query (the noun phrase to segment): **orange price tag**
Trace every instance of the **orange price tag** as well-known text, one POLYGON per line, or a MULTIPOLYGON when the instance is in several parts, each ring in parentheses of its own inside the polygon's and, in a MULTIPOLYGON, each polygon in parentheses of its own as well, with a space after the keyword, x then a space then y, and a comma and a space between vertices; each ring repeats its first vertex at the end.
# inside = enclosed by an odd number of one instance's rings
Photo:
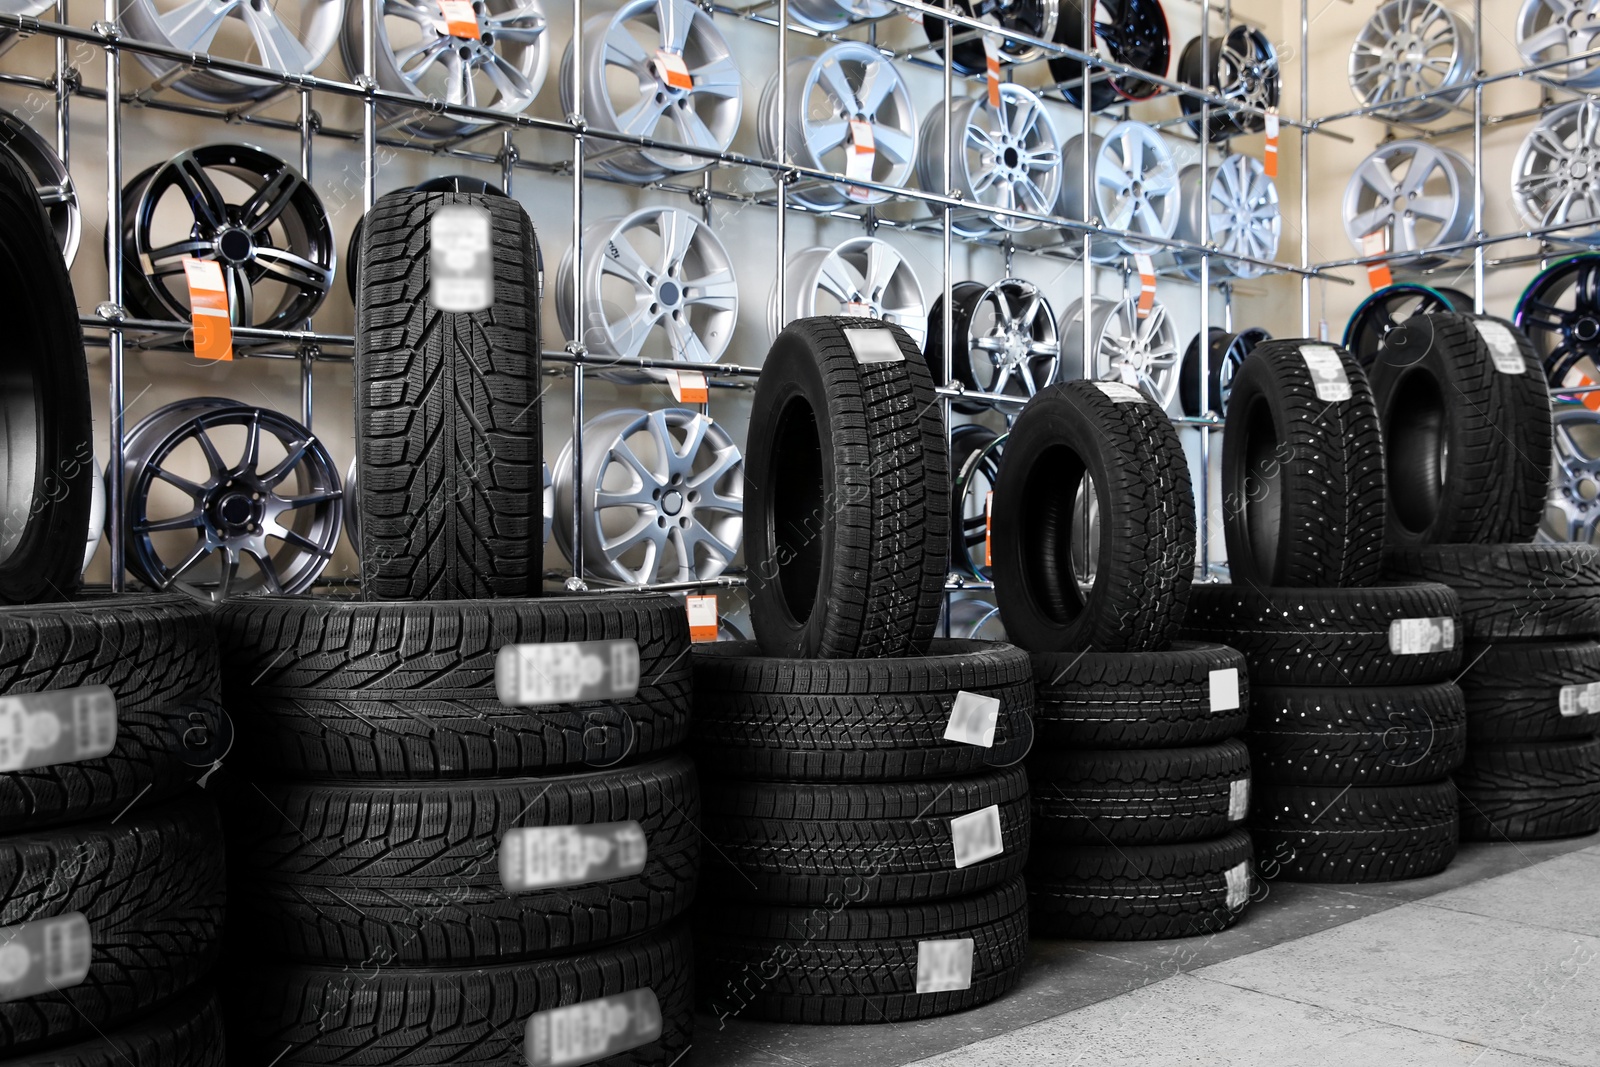
POLYGON ((676 400, 681 403, 704 404, 708 402, 708 386, 706 374, 698 371, 669 369, 667 373, 669 386, 676 400))
POLYGON ((659 48, 656 52, 655 73, 658 79, 671 88, 681 90, 693 89, 693 80, 681 54, 677 52, 659 48))
MULTIPOLYGON (((1584 388, 1596 385, 1595 381, 1575 368, 1568 370, 1561 383, 1568 388, 1584 388)), ((1576 399, 1584 406, 1593 411, 1600 411, 1600 392, 1592 392, 1577 395, 1576 399)))
POLYGON ((195 355, 200 359, 230 361, 233 357, 227 293, 220 266, 216 261, 186 257, 183 261, 189 293, 195 355))
POLYGON ((1156 288, 1156 278, 1151 256, 1144 254, 1135 254, 1135 262, 1141 285, 1137 306, 1137 318, 1142 319, 1148 317, 1154 307, 1156 288))
MULTIPOLYGON (((1370 289, 1374 291, 1385 288, 1393 284, 1392 274, 1386 260, 1367 264, 1367 271, 1370 289)), ((1382 256, 1389 252, 1387 230, 1380 229, 1362 238, 1363 254, 1367 256, 1382 256)))
MULTIPOLYGON (((875 161, 875 139, 871 123, 858 119, 850 119, 845 171, 847 177, 859 179, 871 179, 875 161)), ((847 195, 856 200, 870 199, 871 190, 861 187, 850 186, 846 188, 847 195)))
POLYGON ((842 304, 841 314, 847 316, 869 318, 873 318, 872 307, 868 303, 849 301, 842 304))
POLYGON ((476 13, 470 0, 436 0, 445 21, 447 33, 454 38, 480 40, 480 32, 476 13))
POLYGON ((1263 164, 1266 177, 1277 178, 1279 171, 1279 148, 1280 120, 1276 109, 1269 109, 1265 117, 1265 129, 1266 135, 1263 164))
MULTIPOLYGON (((998 111, 1001 104, 1000 81, 1000 55, 996 37, 988 33, 983 33, 982 38, 986 62, 986 77, 988 100, 991 109, 998 111)), ((988 15, 982 20, 991 25, 999 25, 993 15, 988 15)))
POLYGON ((986 493, 985 504, 985 525, 984 566, 992 566, 992 512, 993 494, 992 490, 986 493))
POLYGON ((718 616, 717 597, 714 593, 707 595, 690 595, 686 597, 686 606, 692 643, 715 642, 718 636, 718 616))

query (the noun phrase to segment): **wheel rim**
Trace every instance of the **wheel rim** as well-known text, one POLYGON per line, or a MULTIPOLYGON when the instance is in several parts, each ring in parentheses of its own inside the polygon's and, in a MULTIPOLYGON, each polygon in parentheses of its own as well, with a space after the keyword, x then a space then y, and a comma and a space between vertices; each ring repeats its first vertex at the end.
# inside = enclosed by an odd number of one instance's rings
MULTIPOLYGON (((994 16, 1001 28, 1048 41, 1055 36, 1060 10, 1059 0, 988 0, 980 5, 982 14, 994 16)), ((986 53, 981 39, 975 38, 953 45, 951 66, 964 75, 984 74, 986 68, 986 53)), ((1004 39, 998 43, 1001 63, 1024 63, 1034 61, 1044 54, 1042 49, 1021 41, 1004 39)), ((942 60, 944 45, 944 20, 927 15, 922 21, 930 45, 942 60)), ((970 17, 976 15, 971 0, 955 0, 953 7, 961 14, 970 17)), ((953 36, 965 32, 967 27, 951 26, 953 36)))
POLYGON ((1005 642, 1006 636, 1000 621, 998 608, 990 601, 974 597, 952 599, 948 609, 947 628, 951 638, 1005 642))
MULTIPOLYGON (((1225 255, 1247 256, 1268 262, 1277 256, 1282 227, 1281 210, 1276 186, 1260 162, 1250 156, 1236 155, 1227 157, 1212 173, 1208 198, 1201 195, 1201 169, 1198 165, 1184 168, 1179 179, 1180 210, 1174 236, 1193 243, 1201 242, 1200 214, 1206 210, 1209 242, 1225 255)), ((1222 258, 1215 265, 1224 274, 1246 279, 1263 276, 1268 268, 1244 261, 1222 258)), ((1191 278, 1198 278, 1198 254, 1178 252, 1175 257, 1191 278)))
MULTIPOLYGON (((260 3, 249 0, 130 0, 120 8, 132 37, 186 52, 251 63, 291 74, 313 74, 338 42, 346 0, 300 0, 293 2, 260 3)), ((182 75, 171 87, 192 97, 214 103, 233 103, 264 99, 284 92, 284 83, 215 71, 201 71, 182 75)), ((158 78, 172 74, 184 65, 135 52, 142 66, 158 78)))
POLYGON ((990 568, 982 562, 981 546, 986 542, 988 528, 987 513, 988 498, 997 480, 1006 434, 997 435, 986 427, 968 423, 952 430, 952 452, 965 446, 969 438, 976 445, 952 476, 953 513, 956 517, 952 549, 952 566, 985 581, 990 577, 990 568))
MULTIPOLYGON (((1524 140, 1514 162, 1512 192, 1519 212, 1530 227, 1545 228, 1577 222, 1592 230, 1595 218, 1600 217, 1600 110, 1592 99, 1586 98, 1548 111, 1524 140)), ((1594 233, 1578 238, 1584 240, 1600 240, 1594 233)))
MULTIPOLYGON (((1104 43, 1111 58, 1118 63, 1164 77, 1169 69, 1171 58, 1170 29, 1160 4, 1151 0, 1097 0, 1093 9, 1091 31, 1093 41, 1104 43)), ((1142 79, 1114 75, 1097 82, 1091 92, 1091 107, 1096 110, 1109 106, 1119 100, 1138 100, 1148 98, 1161 90, 1161 85, 1142 79)), ((1082 7, 1078 0, 1062 0, 1056 42, 1082 51, 1082 7)), ((1051 76, 1056 83, 1082 80, 1082 63, 1063 57, 1052 57, 1049 61, 1051 76)), ((1069 103, 1081 106, 1081 87, 1063 88, 1062 93, 1069 103)))
POLYGON ((1363 366, 1371 365, 1382 353, 1388 333, 1415 315, 1455 310, 1451 301, 1438 291, 1426 286, 1411 284, 1399 284, 1385 287, 1365 299, 1358 307, 1347 324, 1342 343, 1363 366))
MULTIPOLYGON (((1594 49, 1600 36, 1600 0, 1524 0, 1518 18, 1515 35, 1518 49, 1525 63, 1532 65, 1557 61, 1566 56, 1578 55, 1594 49)), ((1549 68, 1536 75, 1539 79, 1577 89, 1600 88, 1600 63, 1592 58, 1549 68)))
POLYGON ((1471 179, 1469 165, 1458 153, 1417 140, 1390 142, 1371 154, 1356 168, 1346 188, 1343 207, 1347 235, 1356 251, 1364 251, 1363 240, 1367 235, 1381 231, 1387 234, 1389 252, 1401 255, 1391 262, 1420 268, 1445 263, 1456 253, 1419 254, 1433 247, 1461 242, 1469 234, 1473 221, 1472 201, 1463 193, 1471 179))
POLYGON ((892 13, 894 5, 886 0, 793 0, 788 7, 788 16, 796 22, 809 28, 824 32, 833 32, 847 28, 853 21, 880 18, 892 13))
POLYGON ((0 141, 15 155, 32 177, 38 195, 68 266, 72 265, 78 248, 81 228, 81 212, 71 175, 54 150, 35 130, 9 112, 0 111, 0 141))
POLYGON ((1554 416, 1554 446, 1551 488, 1541 531, 1549 541, 1595 543, 1600 532, 1600 415, 1581 404, 1557 404, 1554 416))
POLYGON ((289 330, 303 323, 323 302, 332 281, 335 257, 333 236, 326 213, 314 191, 291 166, 258 149, 242 145, 210 145, 181 153, 124 189, 123 204, 128 221, 124 239, 130 305, 147 317, 187 320, 190 316, 183 260, 189 256, 219 262, 228 294, 230 319, 236 325, 289 330), (156 236, 169 228, 184 235, 172 242, 156 236), (224 193, 218 179, 225 185, 243 191, 224 193))
POLYGON ((1203 408, 1225 415, 1234 379, 1242 363, 1260 342, 1271 339, 1267 331, 1258 327, 1248 327, 1234 334, 1219 327, 1211 327, 1209 333, 1208 371, 1215 380, 1215 389, 1207 388, 1204 404, 1200 400, 1199 348, 1200 334, 1194 337, 1185 350, 1180 371, 1180 392, 1184 414, 1195 417, 1203 414, 1203 408))
POLYGON ((793 261, 787 275, 787 292, 780 303, 774 289, 771 329, 774 338, 789 321, 821 315, 842 314, 883 320, 902 327, 921 348, 927 334, 927 314, 922 288, 908 262, 891 245, 878 238, 859 237, 848 240, 832 249, 818 248, 807 250, 793 261))
MULTIPOLYGON (((1187 45, 1179 63, 1179 79, 1192 87, 1204 89, 1215 85, 1217 94, 1232 104, 1241 104, 1264 110, 1278 105, 1280 100, 1280 73, 1279 58, 1270 40, 1261 31, 1238 25, 1226 37, 1210 38, 1208 48, 1212 72, 1202 70, 1202 40, 1196 37, 1187 45)), ((1207 139, 1213 140, 1239 133, 1255 133, 1264 130, 1264 117, 1254 112, 1221 111, 1214 108, 1207 139)), ((1185 95, 1179 102, 1184 114, 1198 118, 1203 104, 1185 95)), ((1191 122, 1192 126, 1199 132, 1199 122, 1191 122)))
MULTIPOLYGON (((729 566, 742 541, 744 485, 742 456, 729 435, 709 417, 688 409, 672 408, 650 412, 624 409, 601 415, 584 426, 584 503, 583 530, 586 564, 592 571, 634 585, 663 581, 696 581, 717 577, 729 566)), ((571 558, 572 502, 572 448, 569 441, 554 467, 558 545, 571 558)))
POLYGON ((254 593, 294 594, 307 590, 330 560, 340 532, 343 494, 335 464, 320 441, 305 428, 277 412, 217 398, 202 398, 166 406, 140 421, 127 435, 125 469, 128 561, 131 570, 153 588, 179 591, 203 601, 219 602, 229 597, 254 593), (226 459, 230 442, 212 439, 224 430, 242 442, 237 463, 226 459), (199 460, 207 472, 196 481, 174 469, 199 460), (254 564, 254 575, 241 574, 241 567, 254 564), (293 480, 294 492, 282 491, 293 480))
MULTIPOLYGON (((1051 215, 1062 183, 1061 148, 1054 126, 1037 95, 1009 81, 1000 85, 1000 108, 989 108, 985 100, 970 98, 955 102, 948 117, 941 106, 931 113, 922 130, 919 177, 924 188, 938 188, 943 171, 947 120, 964 131, 950 174, 962 196, 974 204, 1051 215)), ((952 224, 963 237, 983 236, 997 228, 1011 232, 1023 232, 1037 228, 1041 223, 972 210, 952 213, 952 224)))
MULTIPOLYGON (((1179 349, 1174 325, 1163 304, 1155 303, 1144 320, 1138 317, 1137 301, 1095 297, 1089 312, 1090 348, 1094 365, 1094 380, 1121 382, 1139 389, 1164 409, 1170 405, 1176 393, 1179 377, 1179 349)), ((1081 299, 1071 304, 1063 318, 1061 330, 1063 350, 1068 353, 1081 351, 1083 343, 1083 303, 1081 299)), ((1077 378, 1076 368, 1069 368, 1067 376, 1077 378)))
MULTIPOLYGON (((56 0, 0 0, 0 11, 6 14, 37 17, 49 10, 56 0)), ((21 39, 13 30, 0 31, 0 54, 3 54, 21 39)))
POLYGON ((1086 150, 1093 152, 1094 201, 1105 226, 1135 235, 1094 241, 1095 259, 1114 258, 1119 251, 1132 254, 1157 252, 1162 246, 1139 240, 1139 236, 1171 239, 1178 225, 1181 204, 1179 174, 1167 144, 1155 130, 1141 123, 1125 122, 1112 127, 1103 138, 1078 135, 1071 140, 1065 152, 1060 210, 1067 217, 1076 218, 1082 214, 1082 153, 1086 150))
POLYGON ((1379 8, 1360 31, 1349 58, 1349 78, 1353 93, 1363 106, 1382 108, 1374 113, 1392 119, 1427 122, 1444 116, 1465 97, 1466 90, 1402 103, 1391 103, 1460 84, 1470 76, 1474 34, 1461 20, 1433 0, 1393 0, 1379 8))
POLYGON ((1515 311, 1515 323, 1529 338, 1540 353, 1548 381, 1555 386, 1577 386, 1584 379, 1600 382, 1600 294, 1600 255, 1585 255, 1571 258, 1553 265, 1534 279, 1520 299, 1515 311))
POLYGON ((1039 287, 1022 279, 1005 279, 980 291, 967 315, 966 360, 971 385, 985 392, 1031 397, 1057 379, 1061 353, 1054 316, 1039 287))

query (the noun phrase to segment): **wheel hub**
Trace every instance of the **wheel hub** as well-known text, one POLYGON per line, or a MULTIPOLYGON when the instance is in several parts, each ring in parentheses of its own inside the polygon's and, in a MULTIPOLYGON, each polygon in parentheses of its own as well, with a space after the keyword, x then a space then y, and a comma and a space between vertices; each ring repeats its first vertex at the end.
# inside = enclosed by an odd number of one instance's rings
POLYGON ((229 265, 240 265, 251 261, 255 251, 254 241, 250 233, 242 227, 231 226, 222 230, 215 239, 214 246, 219 257, 229 265))
POLYGON ((684 498, 680 491, 670 490, 661 497, 661 509, 667 516, 677 516, 683 508, 684 498))
POLYGON ((657 290, 657 300, 663 307, 674 308, 679 304, 682 296, 681 290, 677 283, 670 280, 662 279, 658 285, 657 290))
POLYGON ((261 494, 252 490, 249 486, 231 479, 214 488, 208 499, 204 510, 208 520, 220 537, 233 538, 259 529, 261 514, 259 502, 261 494))
POLYGON ((1583 315, 1578 318, 1573 326, 1573 334, 1578 340, 1586 343, 1595 341, 1600 335, 1600 320, 1588 315, 1583 315))

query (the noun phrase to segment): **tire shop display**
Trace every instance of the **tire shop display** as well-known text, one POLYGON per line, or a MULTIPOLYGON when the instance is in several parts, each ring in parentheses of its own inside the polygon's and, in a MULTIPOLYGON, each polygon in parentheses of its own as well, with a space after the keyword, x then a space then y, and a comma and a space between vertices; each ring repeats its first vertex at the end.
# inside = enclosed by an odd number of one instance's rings
POLYGON ((1258 327, 1247 327, 1233 333, 1219 327, 1211 327, 1207 371, 1208 384, 1204 408, 1201 400, 1200 335, 1196 334, 1185 350, 1179 370, 1178 394, 1183 414, 1197 417, 1207 411, 1225 414, 1232 391, 1233 381, 1244 361, 1258 344, 1271 338, 1267 331, 1258 327))
MULTIPOLYGON (((1061 0, 1060 5, 1045 3, 1038 6, 1057 9, 1054 42, 1076 50, 1089 51, 1100 45, 1116 63, 1165 78, 1170 68, 1172 46, 1169 25, 1159 0, 1094 0, 1090 8, 1090 41, 1084 45, 1084 0, 1061 0)), ((1122 102, 1138 101, 1156 95, 1162 86, 1134 75, 1101 73, 1095 76, 1088 88, 1090 109, 1100 111, 1122 102)), ((1084 94, 1085 66, 1071 57, 1055 56, 1049 59, 1049 72, 1069 104, 1081 108, 1084 94)))
MULTIPOLYGON (((1279 106, 1281 73, 1277 50, 1263 31, 1243 25, 1234 27, 1224 37, 1194 38, 1184 47, 1177 61, 1176 78, 1197 89, 1218 93, 1232 107, 1213 108, 1205 139, 1211 142, 1237 135, 1261 132, 1265 127, 1265 111, 1279 106)), ((1189 95, 1180 97, 1180 105, 1197 135, 1201 133, 1201 101, 1189 95)))
MULTIPOLYGON (((1008 80, 998 87, 998 106, 988 106, 979 96, 962 99, 946 111, 942 106, 928 114, 919 133, 918 180, 924 190, 939 190, 948 152, 952 180, 964 199, 982 206, 1050 216, 1064 182, 1064 162, 1056 127, 1042 100, 1026 88, 1008 80)), ((952 225, 962 237, 982 237, 998 229, 1015 234, 1039 228, 1040 222, 987 212, 980 209, 959 209, 952 214, 952 225)))
POLYGON ((1471 235, 1475 219, 1470 189, 1473 183, 1470 161, 1453 150, 1419 140, 1397 140, 1381 146, 1356 167, 1346 187, 1343 206, 1346 235, 1357 252, 1367 254, 1366 238, 1377 233, 1383 252, 1395 256, 1393 262, 1412 270, 1443 265, 1459 255, 1458 245, 1471 235))
MULTIPOLYGON (((925 353, 932 371, 942 377, 944 359, 949 358, 953 380, 974 391, 1030 398, 1057 379, 1062 355, 1056 319, 1040 287, 1024 280, 1008 278, 990 285, 974 281, 959 283, 952 288, 952 337, 949 346, 943 340, 943 296, 936 298, 928 316, 929 327, 925 353)), ((956 411, 971 414, 986 410, 983 402, 955 400, 952 405, 956 411)))
POLYGON ((1389 333, 1412 317, 1442 311, 1451 311, 1464 314, 1474 312, 1474 303, 1471 297, 1455 289, 1433 287, 1412 283, 1398 283, 1381 288, 1363 300, 1347 322, 1342 344, 1364 367, 1371 366, 1381 353, 1389 333))

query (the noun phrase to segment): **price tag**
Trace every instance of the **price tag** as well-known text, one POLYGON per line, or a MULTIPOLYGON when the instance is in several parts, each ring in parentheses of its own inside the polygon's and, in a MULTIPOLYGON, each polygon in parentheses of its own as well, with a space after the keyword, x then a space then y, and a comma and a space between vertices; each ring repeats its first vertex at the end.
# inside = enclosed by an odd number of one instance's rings
POLYGON ((220 265, 215 261, 184 257, 183 264, 189 293, 194 351, 197 358, 230 362, 233 358, 228 297, 220 265))
MULTIPOLYGON (((846 146, 846 162, 845 173, 848 178, 871 180, 875 163, 875 139, 871 123, 860 119, 850 119, 849 124, 849 133, 846 146)), ((859 201, 870 200, 873 190, 857 186, 847 186, 846 193, 851 198, 859 201)))
POLYGON ((1213 712, 1236 710, 1241 706, 1239 672, 1237 668, 1220 669, 1209 672, 1209 709, 1213 712))
POLYGON ((699 643, 717 641, 719 625, 717 597, 714 593, 706 595, 690 595, 686 597, 686 606, 692 642, 699 643))
POLYGON ((662 1016, 658 1000, 653 990, 645 988, 535 1013, 529 1018, 525 1028, 524 1055, 530 1067, 566 1067, 610 1058, 612 1055, 656 1041, 662 1033, 662 1016))
POLYGON ((1265 130, 1266 136, 1263 163, 1264 174, 1271 178, 1277 178, 1279 170, 1279 152, 1280 118, 1276 108, 1269 108, 1265 116, 1265 130))
MULTIPOLYGON (((1575 368, 1567 371, 1563 378, 1562 385, 1569 388, 1583 388, 1597 385, 1595 381, 1575 368)), ((1600 412, 1600 392, 1578 394, 1577 400, 1592 411, 1600 412)))
POLYGON ((645 867, 648 846, 641 825, 635 821, 573 826, 511 828, 502 838, 498 854, 501 883, 511 893, 608 881, 639 874, 645 867))
POLYGON ((1125 403, 1144 402, 1148 399, 1144 393, 1138 389, 1123 382, 1098 381, 1093 383, 1108 397, 1115 403, 1125 403))
MULTIPOLYGON (((998 112, 1001 106, 1000 73, 1000 57, 998 39, 995 35, 983 32, 982 36, 986 65, 986 80, 988 104, 993 111, 998 112)), ((981 20, 988 24, 998 26, 997 20, 991 15, 987 15, 981 20)))
POLYGON ((86 917, 77 911, 54 917, 31 921, 0 929, 0 1003, 7 1002, 76 986, 86 978, 90 968, 92 949, 91 929, 86 917))
POLYGON ((1455 620, 1449 617, 1397 619, 1391 622, 1389 634, 1389 646, 1391 654, 1398 655, 1430 654, 1455 648, 1455 620))
POLYGON ((985 530, 984 553, 984 566, 993 567, 992 554, 992 520, 993 490, 986 492, 985 501, 985 530))
POLYGON ((962 690, 957 693, 943 736, 945 740, 986 748, 992 748, 1000 707, 999 699, 962 690))
MULTIPOLYGON (((1386 255, 1389 250, 1388 233, 1386 229, 1380 229, 1362 237, 1362 251, 1364 256, 1375 257, 1386 255)), ((1367 264, 1367 272, 1370 289, 1375 292, 1393 284, 1393 277, 1387 260, 1367 264)))
POLYGON ((1250 792, 1250 782, 1248 778, 1234 780, 1230 785, 1228 819, 1231 823, 1243 820, 1248 812, 1250 792))
POLYGON ((1558 704, 1560 715, 1566 717, 1600 714, 1600 681, 1591 683, 1570 685, 1561 687, 1558 693, 1558 704))
POLYGON ((453 204, 439 207, 430 221, 429 234, 430 306, 437 310, 452 313, 469 313, 487 309, 493 301, 491 218, 486 208, 468 204, 453 204))
MULTIPOLYGON (((872 364, 905 361, 905 355, 892 331, 888 329, 870 328, 847 328, 843 332, 859 364, 872 364)), ((845 305, 849 307, 866 305, 845 305)))
POLYGON ((445 21, 447 32, 451 37, 476 40, 480 39, 480 32, 476 13, 470 0, 436 0, 445 21))
POLYGON ((971 985, 975 941, 971 938, 918 942, 916 989, 917 994, 965 990, 971 985))
POLYGON ((1326 319, 1319 320, 1318 337, 1319 341, 1328 342, 1330 339, 1329 325, 1326 319))
POLYGON ((637 643, 630 639, 616 640, 514 645, 502 647, 497 656, 495 677, 497 693, 502 703, 509 707, 624 699, 637 693, 641 662, 637 643))
POLYGON ((954 818, 950 822, 956 868, 960 869, 1001 854, 1004 850, 998 805, 992 805, 984 809, 954 818))
POLYGON ((1250 884, 1249 863, 1245 860, 1224 872, 1226 887, 1226 906, 1231 910, 1237 910, 1245 905, 1249 898, 1250 884))
POLYGON ((675 51, 664 49, 657 49, 655 56, 653 71, 658 80, 672 89, 681 90, 689 90, 693 88, 693 80, 681 54, 675 51))
POLYGON ((680 403, 704 404, 708 402, 708 384, 706 375, 702 372, 697 371, 669 369, 667 373, 668 384, 676 400, 680 403))
POLYGON ((1474 324, 1489 349, 1497 371, 1509 374, 1522 374, 1526 372, 1526 364, 1515 337, 1509 328, 1503 323, 1490 319, 1476 318, 1474 324))
POLYGON ((114 695, 106 685, 0 697, 0 773, 106 757, 114 749, 117 735, 117 710, 114 695))
POLYGON ((1156 290, 1156 277, 1151 257, 1146 254, 1136 254, 1134 258, 1141 285, 1137 306, 1137 318, 1142 320, 1148 317, 1154 307, 1156 290))
POLYGON ((1316 345, 1301 345, 1300 352, 1311 375, 1316 396, 1326 402, 1340 402, 1352 399, 1353 391, 1338 351, 1330 346, 1316 345))
POLYGON ((923 24, 923 14, 920 10, 914 9, 906 11, 906 16, 908 20, 920 26, 923 24))

